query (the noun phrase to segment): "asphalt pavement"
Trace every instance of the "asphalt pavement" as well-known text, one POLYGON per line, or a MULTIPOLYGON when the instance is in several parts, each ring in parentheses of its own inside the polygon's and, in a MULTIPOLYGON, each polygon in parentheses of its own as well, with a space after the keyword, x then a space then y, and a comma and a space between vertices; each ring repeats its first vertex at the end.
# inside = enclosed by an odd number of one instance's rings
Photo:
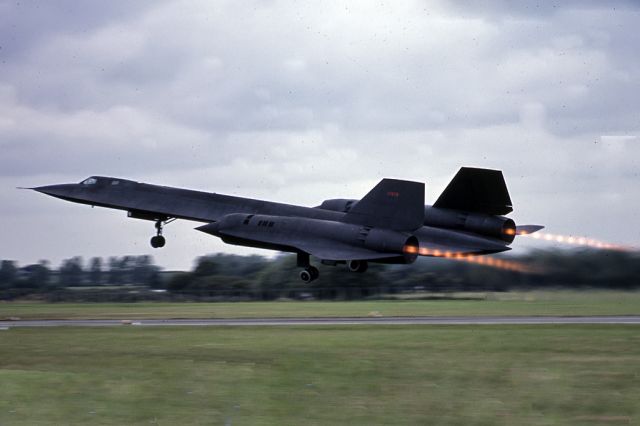
POLYGON ((430 317, 354 317, 332 318, 254 318, 232 319, 163 319, 121 320, 111 319, 107 320, 93 319, 58 320, 26 320, 0 321, 0 329, 4 329, 16 327, 58 327, 62 326, 79 327, 130 326, 278 326, 337 325, 493 325, 542 324, 631 324, 640 325, 640 316, 486 316, 482 317, 474 316, 441 317, 432 316, 430 317))

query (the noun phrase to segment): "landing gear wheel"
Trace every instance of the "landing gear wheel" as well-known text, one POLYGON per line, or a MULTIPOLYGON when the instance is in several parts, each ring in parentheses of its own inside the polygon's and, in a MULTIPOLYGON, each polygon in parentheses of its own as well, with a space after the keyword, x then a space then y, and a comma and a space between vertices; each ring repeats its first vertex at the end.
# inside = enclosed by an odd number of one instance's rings
POLYGON ((309 283, 315 280, 319 277, 319 271, 316 267, 312 266, 310 266, 301 271, 299 275, 301 280, 306 283, 309 283))
POLYGON ((165 246, 166 242, 165 238, 161 235, 159 235, 151 238, 150 243, 153 248, 160 248, 165 246))
POLYGON ((352 260, 347 263, 349 270, 353 272, 362 273, 366 272, 368 268, 368 262, 365 260, 352 260))
MULTIPOLYGON (((163 219, 162 221, 161 219, 156 221, 155 227, 157 231, 157 235, 151 238, 150 243, 153 248, 161 248, 165 246, 166 242, 165 238, 162 236, 163 224, 163 219)), ((169 221, 166 221, 167 224, 176 219, 173 219, 169 221)))

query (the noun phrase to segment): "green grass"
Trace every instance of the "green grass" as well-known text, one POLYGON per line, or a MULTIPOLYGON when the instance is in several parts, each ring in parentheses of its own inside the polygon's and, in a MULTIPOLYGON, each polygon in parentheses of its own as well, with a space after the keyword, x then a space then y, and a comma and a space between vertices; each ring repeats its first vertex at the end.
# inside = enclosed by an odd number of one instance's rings
POLYGON ((0 425, 68 424, 167 425, 337 425, 579 425, 640 424, 640 333, 635 325, 471 326, 231 327, 144 328, 140 327, 86 328, 15 328, 0 332, 0 425))
POLYGON ((0 320, 14 317, 24 319, 87 319, 206 318, 299 317, 303 316, 320 317, 352 316, 363 317, 377 311, 385 316, 447 316, 468 315, 472 316, 497 315, 640 315, 640 292, 606 291, 548 291, 544 292, 521 292, 472 294, 475 300, 464 299, 469 294, 455 294, 453 300, 420 300, 341 302, 250 302, 228 303, 133 303, 125 304, 103 303, 88 304, 0 303, 0 320))

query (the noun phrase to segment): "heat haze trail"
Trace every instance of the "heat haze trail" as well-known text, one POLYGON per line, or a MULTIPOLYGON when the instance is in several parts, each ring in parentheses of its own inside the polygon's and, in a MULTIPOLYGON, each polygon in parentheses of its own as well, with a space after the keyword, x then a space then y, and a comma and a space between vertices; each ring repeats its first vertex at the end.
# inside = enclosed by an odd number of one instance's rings
POLYGON ((499 269, 528 273, 540 272, 537 269, 520 262, 500 259, 486 256, 465 254, 448 251, 434 250, 422 247, 410 246, 405 246, 404 251, 409 254, 417 254, 421 256, 434 257, 439 257, 444 258, 487 266, 499 269))
POLYGON ((599 249, 621 251, 633 251, 638 249, 636 248, 623 245, 615 244, 587 237, 555 234, 542 232, 536 232, 538 233, 528 234, 524 233, 520 235, 537 240, 553 242, 575 246, 589 247, 599 249))
MULTIPOLYGON (((417 254, 421 256, 438 257, 467 262, 505 270, 515 271, 525 273, 540 273, 541 269, 516 261, 499 259, 484 255, 475 255, 465 254, 448 251, 430 249, 422 247, 406 246, 404 252, 410 254, 417 254)), ((574 246, 588 247, 603 250, 626 251, 633 251, 638 248, 617 244, 611 243, 587 237, 564 235, 541 232, 529 234, 522 232, 517 235, 524 236, 537 240, 559 243, 574 246)))

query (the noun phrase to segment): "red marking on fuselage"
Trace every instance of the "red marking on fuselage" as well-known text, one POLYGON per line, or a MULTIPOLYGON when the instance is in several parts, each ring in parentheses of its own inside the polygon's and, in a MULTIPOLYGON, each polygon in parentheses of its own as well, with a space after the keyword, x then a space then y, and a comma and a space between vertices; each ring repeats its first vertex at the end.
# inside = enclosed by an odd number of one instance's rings
POLYGON ((387 192, 387 195, 391 197, 396 197, 396 198, 400 196, 400 193, 399 192, 389 191, 391 192, 387 192))

